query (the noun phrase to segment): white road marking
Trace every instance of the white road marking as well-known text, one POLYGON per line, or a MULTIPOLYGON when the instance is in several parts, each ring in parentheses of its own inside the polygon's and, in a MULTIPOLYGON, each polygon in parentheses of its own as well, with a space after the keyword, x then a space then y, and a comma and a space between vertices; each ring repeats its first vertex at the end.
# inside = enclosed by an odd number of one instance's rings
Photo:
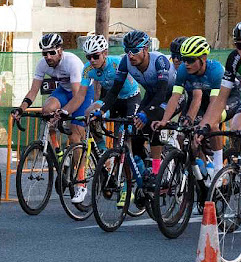
MULTIPOLYGON (((154 220, 150 219, 141 219, 143 220, 139 220, 125 221, 121 226, 121 227, 136 226, 138 226, 153 225, 157 224, 154 220)), ((202 216, 198 216, 196 217, 192 217, 189 222, 190 223, 197 223, 202 221, 202 216)), ((81 229, 85 229, 96 228, 100 227, 98 225, 95 225, 91 226, 77 227, 76 230, 81 229)))

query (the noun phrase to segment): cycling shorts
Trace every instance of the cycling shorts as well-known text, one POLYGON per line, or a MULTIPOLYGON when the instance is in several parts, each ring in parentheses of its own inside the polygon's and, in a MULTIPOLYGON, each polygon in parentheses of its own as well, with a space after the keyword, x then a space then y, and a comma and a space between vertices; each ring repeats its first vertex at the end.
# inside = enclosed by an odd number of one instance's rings
MULTIPOLYGON (((92 85, 88 87, 88 90, 86 94, 84 102, 81 105, 76 111, 72 113, 72 116, 75 117, 80 116, 84 116, 85 112, 85 110, 89 107, 92 102, 93 104, 94 96, 94 86, 92 85)), ((67 91, 63 88, 60 86, 49 96, 51 97, 55 97, 60 103, 62 108, 72 99, 73 95, 72 96, 72 91, 67 91)), ((77 125, 84 126, 84 122, 81 122, 76 120, 72 120, 71 123, 77 125)))

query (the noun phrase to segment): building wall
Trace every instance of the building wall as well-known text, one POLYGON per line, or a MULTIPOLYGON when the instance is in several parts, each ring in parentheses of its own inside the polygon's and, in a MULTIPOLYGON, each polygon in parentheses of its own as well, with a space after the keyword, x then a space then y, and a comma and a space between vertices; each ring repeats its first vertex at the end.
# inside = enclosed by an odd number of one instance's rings
POLYGON ((156 17, 157 37, 160 42, 160 46, 163 48, 168 48, 172 40, 176 37, 180 36, 203 35, 205 34, 205 0, 178 0, 180 1, 172 0, 157 0, 157 12, 156 17))

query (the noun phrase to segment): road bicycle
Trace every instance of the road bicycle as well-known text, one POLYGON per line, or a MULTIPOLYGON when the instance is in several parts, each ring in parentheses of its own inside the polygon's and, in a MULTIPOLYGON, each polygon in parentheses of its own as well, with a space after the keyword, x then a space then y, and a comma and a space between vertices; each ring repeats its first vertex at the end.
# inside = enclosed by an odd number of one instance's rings
MULTIPOLYGON (((212 178, 203 176, 195 162, 196 155, 193 150, 192 146, 192 142, 194 134, 194 127, 189 127, 181 126, 176 123, 170 123, 164 129, 177 130, 183 137, 183 147, 180 149, 173 149, 168 153, 162 163, 157 178, 154 199, 154 212, 159 228, 164 235, 169 238, 176 238, 181 235, 187 226, 191 215, 194 201, 194 192, 196 192, 197 204, 200 209, 203 207, 208 194, 208 185, 207 180, 212 178)), ((205 157, 211 162, 211 158, 206 154, 205 157)), ((232 156, 226 154, 227 159, 232 156)))
MULTIPOLYGON (((20 204, 22 208, 27 214, 32 215, 38 215, 46 206, 50 198, 52 190, 54 177, 56 177, 59 172, 59 165, 53 149, 50 142, 49 135, 50 123, 50 119, 53 118, 53 115, 44 115, 41 113, 25 113, 20 117, 25 117, 40 118, 44 125, 44 129, 40 133, 39 139, 30 143, 22 153, 20 159, 17 170, 16 179, 16 184, 17 196, 20 204)), ((70 131, 59 124, 59 130, 64 133, 68 135, 70 134, 70 131)), ((17 126, 20 131, 26 131, 21 125, 20 121, 16 121, 17 126)), ((60 120, 59 123, 63 123, 60 120)))
MULTIPOLYGON (((93 210, 92 211, 91 196, 92 182, 97 163, 100 158, 102 153, 99 149, 95 140, 94 134, 98 135, 96 131, 92 126, 90 122, 88 117, 77 117, 73 118, 69 117, 68 119, 82 121, 86 122, 86 132, 85 139, 79 143, 73 144, 68 147, 65 151, 63 158, 60 164, 60 170, 59 183, 60 187, 59 191, 59 195, 61 203, 64 209, 69 216, 75 220, 82 221, 88 218, 92 214, 93 210), (83 202, 76 204, 72 204, 72 199, 74 195, 77 188, 80 184, 84 185, 87 189, 87 194, 83 202), (79 175, 82 168, 84 172, 80 177, 79 175)), ((100 135, 106 135, 110 137, 115 138, 105 128, 105 133, 100 135)))
POLYGON ((94 215, 98 224, 104 231, 111 232, 117 230, 121 225, 129 209, 131 198, 132 189, 135 188, 135 199, 134 203, 139 210, 142 212, 144 207, 151 218, 155 219, 152 208, 153 188, 148 187, 145 183, 143 183, 142 175, 139 170, 133 157, 129 143, 129 139, 131 136, 128 130, 128 125, 133 125, 133 117, 126 117, 128 118, 106 119, 104 120, 121 123, 124 127, 121 133, 119 146, 115 148, 107 150, 103 155, 98 162, 92 185, 92 202, 94 215), (123 196, 123 192, 125 197, 123 206, 118 206, 120 199, 123 196))
MULTIPOLYGON (((222 261, 226 261, 241 262, 241 157, 240 152, 232 150, 234 151, 230 156, 231 162, 220 170, 215 176, 210 186, 207 199, 214 202, 216 208, 217 222, 219 230, 219 238, 222 261)), ((241 131, 225 131, 221 132, 212 132, 205 137, 210 137, 214 136, 223 135, 236 138, 241 138, 241 131)))

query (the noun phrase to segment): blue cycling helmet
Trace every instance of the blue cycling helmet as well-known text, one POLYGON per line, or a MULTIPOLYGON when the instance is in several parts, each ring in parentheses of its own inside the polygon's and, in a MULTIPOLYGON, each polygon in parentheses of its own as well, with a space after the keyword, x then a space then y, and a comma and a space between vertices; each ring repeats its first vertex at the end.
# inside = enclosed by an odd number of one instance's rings
POLYGON ((147 46, 148 47, 150 43, 150 38, 146 33, 142 31, 134 30, 135 31, 131 31, 126 34, 123 39, 123 46, 126 48, 142 48, 147 46))

